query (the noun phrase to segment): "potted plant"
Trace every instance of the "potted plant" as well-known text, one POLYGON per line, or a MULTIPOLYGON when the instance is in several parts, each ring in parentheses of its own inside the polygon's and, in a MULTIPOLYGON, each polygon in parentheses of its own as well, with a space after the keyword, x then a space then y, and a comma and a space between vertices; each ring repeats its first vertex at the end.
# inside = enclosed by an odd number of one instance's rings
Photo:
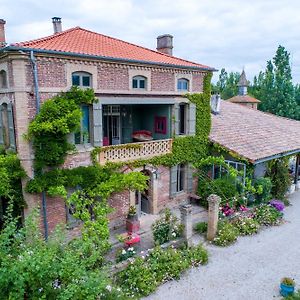
POLYGON ((293 294, 294 292, 295 285, 295 281, 291 278, 287 277, 283 277, 285 278, 282 278, 280 286, 280 294, 284 297, 286 297, 293 294))
POLYGON ((138 232, 140 228, 140 222, 138 219, 137 211, 135 206, 130 206, 127 216, 126 221, 126 228, 128 232, 129 233, 138 232))

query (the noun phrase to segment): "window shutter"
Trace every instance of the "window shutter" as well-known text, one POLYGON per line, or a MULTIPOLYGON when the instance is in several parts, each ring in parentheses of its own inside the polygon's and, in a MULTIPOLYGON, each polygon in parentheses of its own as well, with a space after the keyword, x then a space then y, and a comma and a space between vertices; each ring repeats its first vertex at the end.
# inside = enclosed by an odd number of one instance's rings
POLYGON ((188 120, 188 135, 192 135, 193 136, 195 135, 196 125, 196 105, 194 103, 190 103, 188 113, 189 113, 188 120))
POLYGON ((174 105, 174 130, 175 135, 179 135, 179 105, 180 104, 176 103, 174 105))
POLYGON ((187 167, 187 192, 193 192, 193 169, 191 164, 188 164, 187 167))
POLYGON ((3 127, 2 112, 2 108, 3 108, 1 104, 0 106, 0 145, 3 145, 4 144, 3 133, 3 127))
POLYGON ((14 150, 16 149, 15 134, 14 125, 13 108, 11 101, 7 106, 8 118, 9 136, 10 148, 14 149, 14 150))
POLYGON ((93 106, 93 130, 94 146, 102 146, 103 144, 103 138, 102 119, 102 104, 98 103, 94 103, 93 106))
POLYGON ((178 167, 177 165, 170 168, 170 196, 174 196, 176 194, 177 190, 177 171, 178 167))

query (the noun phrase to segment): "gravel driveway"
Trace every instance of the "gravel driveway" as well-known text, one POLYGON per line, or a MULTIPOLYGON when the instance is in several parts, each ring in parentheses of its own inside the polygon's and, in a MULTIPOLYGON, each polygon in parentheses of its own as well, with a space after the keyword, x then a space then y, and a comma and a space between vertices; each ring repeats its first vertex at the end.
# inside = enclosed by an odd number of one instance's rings
POLYGON ((259 234, 248 237, 240 237, 236 243, 230 247, 222 248, 210 245, 206 245, 210 255, 210 257, 208 265, 192 269, 185 274, 179 281, 168 282, 160 287, 157 292, 146 298, 149 300, 161 300, 165 299, 176 300, 194 300, 198 299, 213 300, 225 299, 235 300, 259 300, 280 299, 278 286, 281 278, 287 276, 296 279, 296 288, 300 288, 300 192, 297 192, 290 196, 290 200, 292 205, 285 209, 285 217, 286 222, 280 226, 271 227, 263 229, 259 234))

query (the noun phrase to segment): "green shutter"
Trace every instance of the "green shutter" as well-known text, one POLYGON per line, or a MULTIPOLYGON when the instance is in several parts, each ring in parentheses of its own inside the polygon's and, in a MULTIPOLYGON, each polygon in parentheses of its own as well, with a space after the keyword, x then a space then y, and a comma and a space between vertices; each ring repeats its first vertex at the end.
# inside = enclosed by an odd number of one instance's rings
POLYGON ((188 164, 186 168, 187 172, 187 192, 193 192, 193 169, 191 164, 188 164))
POLYGON ((15 134, 14 125, 13 108, 11 101, 7 106, 8 118, 9 136, 10 148, 14 149, 14 150, 16 149, 15 134))
POLYGON ((179 104, 177 103, 175 103, 174 106, 174 131, 175 135, 179 135, 179 112, 180 112, 179 108, 179 104))
POLYGON ((188 135, 192 135, 193 136, 195 135, 196 123, 196 105, 194 103, 190 103, 189 105, 188 114, 188 135))
POLYGON ((178 167, 177 165, 170 168, 170 196, 174 196, 177 192, 177 173, 178 167))
POLYGON ((93 130, 94 146, 102 146, 103 144, 103 137, 102 118, 102 104, 98 103, 94 103, 93 106, 93 130))

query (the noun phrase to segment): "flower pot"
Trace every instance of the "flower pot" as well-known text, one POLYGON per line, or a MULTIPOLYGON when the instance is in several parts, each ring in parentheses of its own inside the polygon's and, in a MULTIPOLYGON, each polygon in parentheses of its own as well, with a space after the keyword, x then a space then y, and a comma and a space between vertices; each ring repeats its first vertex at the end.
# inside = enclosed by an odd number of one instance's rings
POLYGON ((286 297, 293 294, 294 292, 294 288, 295 288, 294 286, 286 285, 282 283, 280 285, 280 294, 284 297, 286 297))
POLYGON ((136 218, 127 218, 126 221, 126 229, 128 233, 134 233, 139 231, 140 227, 140 221, 136 218))

